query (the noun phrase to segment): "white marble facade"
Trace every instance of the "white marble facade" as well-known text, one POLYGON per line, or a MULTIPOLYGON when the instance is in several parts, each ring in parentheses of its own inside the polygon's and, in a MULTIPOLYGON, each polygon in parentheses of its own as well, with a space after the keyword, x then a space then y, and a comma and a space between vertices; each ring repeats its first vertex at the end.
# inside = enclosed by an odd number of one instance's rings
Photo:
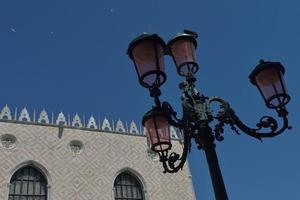
MULTIPOLYGON (((99 120, 97 124, 93 116, 89 119, 87 125, 80 119, 79 115, 75 115, 72 122, 67 121, 63 112, 59 114, 56 119, 44 110, 37 116, 37 120, 35 123, 26 108, 22 109, 19 116, 12 116, 11 110, 5 105, 0 115, 0 137, 1 141, 0 150, 0 199, 7 200, 9 183, 13 172, 22 166, 28 165, 33 165, 42 171, 47 178, 48 184, 48 200, 114 200, 113 184, 116 177, 122 171, 129 171, 137 176, 142 183, 146 200, 195 200, 194 192, 188 164, 186 164, 182 171, 175 174, 164 174, 161 163, 156 159, 149 155, 146 139, 143 130, 137 127, 136 122, 131 122, 129 127, 125 127, 122 121, 118 120, 115 127, 110 122, 105 118, 102 124, 99 120), (112 130, 113 126, 116 130, 112 130)), ((178 139, 173 140, 174 147, 179 151, 182 149, 178 139)), ((177 137, 175 130, 172 130, 173 137, 177 137)))

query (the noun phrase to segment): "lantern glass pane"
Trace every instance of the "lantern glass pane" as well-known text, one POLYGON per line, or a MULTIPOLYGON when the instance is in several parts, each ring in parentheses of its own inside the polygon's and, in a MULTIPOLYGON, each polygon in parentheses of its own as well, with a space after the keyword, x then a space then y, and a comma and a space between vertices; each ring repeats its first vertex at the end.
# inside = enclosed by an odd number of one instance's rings
POLYGON ((165 117, 161 115, 153 115, 152 117, 148 119, 145 123, 145 126, 147 130, 147 137, 148 137, 150 141, 152 146, 154 146, 155 149, 153 150, 160 151, 167 150, 170 146, 170 135, 169 124, 165 117))
POLYGON ((150 40, 145 40, 136 45, 132 52, 133 58, 134 58, 138 73, 140 78, 144 77, 143 78, 142 81, 149 86, 153 86, 157 82, 159 86, 163 79, 162 75, 157 73, 157 71, 161 71, 164 72, 164 50, 160 43, 155 40, 152 40, 148 39, 150 40), (149 75, 144 75, 147 74, 149 75))
POLYGON ((262 93, 263 96, 269 107, 277 107, 281 105, 285 105, 288 101, 286 97, 286 88, 282 72, 276 68, 268 68, 258 73, 255 78, 257 85, 262 93))
POLYGON ((177 68, 182 66, 182 68, 180 69, 185 75, 188 71, 192 71, 192 69, 188 67, 192 67, 194 65, 183 65, 186 63, 195 63, 195 46, 191 40, 189 39, 180 39, 174 42, 173 42, 170 48, 173 58, 177 67, 177 68))

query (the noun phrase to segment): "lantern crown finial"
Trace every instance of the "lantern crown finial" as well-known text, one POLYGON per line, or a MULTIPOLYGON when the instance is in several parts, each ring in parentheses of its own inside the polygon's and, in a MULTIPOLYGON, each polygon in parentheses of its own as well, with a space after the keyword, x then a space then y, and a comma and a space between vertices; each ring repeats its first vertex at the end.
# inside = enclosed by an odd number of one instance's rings
POLYGON ((284 76, 285 72, 285 69, 281 63, 280 62, 276 62, 266 61, 262 59, 260 59, 259 63, 251 73, 250 72, 249 78, 251 83, 255 85, 256 85, 256 83, 255 79, 256 75, 260 73, 262 71, 267 69, 274 68, 280 71, 284 76))
POLYGON ((183 31, 183 32, 187 34, 193 35, 195 38, 198 38, 198 33, 194 31, 186 29, 183 31))
POLYGON ((154 39, 158 41, 158 42, 164 49, 165 52, 166 45, 164 41, 161 37, 154 33, 155 34, 151 34, 146 32, 142 32, 142 34, 132 40, 129 45, 127 51, 127 53, 132 60, 133 58, 132 52, 135 46, 140 42, 144 40, 150 39, 154 39))
MULTIPOLYGON (((195 46, 196 49, 197 47, 197 41, 196 39, 198 38, 198 34, 196 32, 188 30, 184 30, 183 32, 179 32, 170 40, 169 41, 167 46, 169 47, 173 44, 171 43, 178 41, 176 40, 184 39, 188 39, 192 41, 192 42, 195 46)), ((170 53, 170 49, 168 49, 167 52, 170 53)))

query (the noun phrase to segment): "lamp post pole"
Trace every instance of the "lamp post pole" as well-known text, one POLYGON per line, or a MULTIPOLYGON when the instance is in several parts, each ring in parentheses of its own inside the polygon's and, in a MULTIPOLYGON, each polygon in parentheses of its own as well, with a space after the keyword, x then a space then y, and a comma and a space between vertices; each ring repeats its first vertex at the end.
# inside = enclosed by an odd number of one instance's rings
POLYGON ((158 154, 163 165, 164 173, 175 173, 182 169, 186 161, 187 156, 191 149, 191 143, 193 138, 199 149, 203 149, 205 153, 209 169, 216 200, 228 200, 228 199, 217 156, 215 149, 215 141, 223 141, 224 126, 227 125, 237 134, 241 131, 246 134, 257 139, 268 138, 274 137, 291 128, 288 123, 288 112, 284 106, 289 102, 290 98, 287 92, 283 77, 285 70, 282 64, 278 62, 265 62, 262 59, 249 76, 250 82, 256 86, 264 99, 266 107, 275 110, 278 116, 283 122, 281 128, 276 120, 270 116, 262 116, 255 128, 251 128, 242 122, 228 103, 219 97, 215 96, 209 98, 199 93, 195 86, 196 79, 194 76, 199 68, 195 58, 195 52, 197 45, 197 35, 195 32, 186 30, 176 36, 166 44, 157 34, 143 34, 131 42, 128 49, 128 54, 134 64, 139 79, 139 83, 150 91, 150 96, 154 98, 154 107, 144 115, 142 122, 147 131, 147 137, 151 144, 151 149, 158 154), (178 87, 182 90, 181 101, 183 112, 183 116, 180 120, 176 113, 168 102, 161 102, 159 98, 161 93, 160 86, 165 83, 167 77, 165 73, 164 59, 164 55, 170 55, 173 59, 177 69, 178 74, 186 78, 178 87), (170 126, 176 127, 179 131, 183 133, 183 150, 181 154, 175 152, 171 152, 172 147, 170 135, 170 126), (219 103, 220 108, 217 114, 213 115, 210 104, 214 102, 219 103), (214 128, 208 126, 211 121, 216 121, 214 128))
POLYGON ((218 160, 217 154, 215 149, 216 145, 215 145, 213 137, 209 137, 204 143, 203 145, 203 149, 204 149, 208 165, 212 183, 215 195, 216 200, 228 200, 227 194, 226 190, 221 171, 218 160))
MULTIPOLYGON (((206 107, 201 107, 196 104, 191 108, 184 98, 182 98, 182 104, 184 112, 184 117, 191 119, 193 115, 198 119, 193 119, 193 121, 197 121, 196 125, 198 129, 197 134, 193 135, 198 148, 204 150, 207 162, 212 183, 216 200, 228 200, 226 189, 219 164, 217 155, 216 150, 215 138, 213 134, 212 129, 208 124, 212 121, 211 116, 210 109, 202 109, 206 107)), ((202 105, 205 103, 200 101, 199 104, 202 105)), ((195 94, 193 98, 197 98, 197 94, 195 94)))

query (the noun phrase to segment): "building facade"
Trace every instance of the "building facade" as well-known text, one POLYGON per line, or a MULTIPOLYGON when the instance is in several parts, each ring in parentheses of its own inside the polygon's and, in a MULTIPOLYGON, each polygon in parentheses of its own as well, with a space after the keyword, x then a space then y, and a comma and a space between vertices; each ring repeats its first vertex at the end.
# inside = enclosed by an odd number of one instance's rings
MULTIPOLYGON (((175 174, 164 174, 162 166, 157 157, 148 147, 144 131, 133 122, 127 125, 120 120, 115 124, 110 122, 105 118, 102 123, 96 121, 94 117, 90 117, 86 124, 77 114, 71 119, 60 113, 57 117, 51 116, 44 110, 37 115, 33 113, 32 118, 25 107, 19 114, 16 110, 13 115, 8 106, 4 106, 0 114, 0 199, 9 200, 111 200, 195 200, 193 186, 188 164, 179 172, 175 174)), ((172 130, 173 144, 176 151, 181 151, 181 145, 175 130, 172 130)))

